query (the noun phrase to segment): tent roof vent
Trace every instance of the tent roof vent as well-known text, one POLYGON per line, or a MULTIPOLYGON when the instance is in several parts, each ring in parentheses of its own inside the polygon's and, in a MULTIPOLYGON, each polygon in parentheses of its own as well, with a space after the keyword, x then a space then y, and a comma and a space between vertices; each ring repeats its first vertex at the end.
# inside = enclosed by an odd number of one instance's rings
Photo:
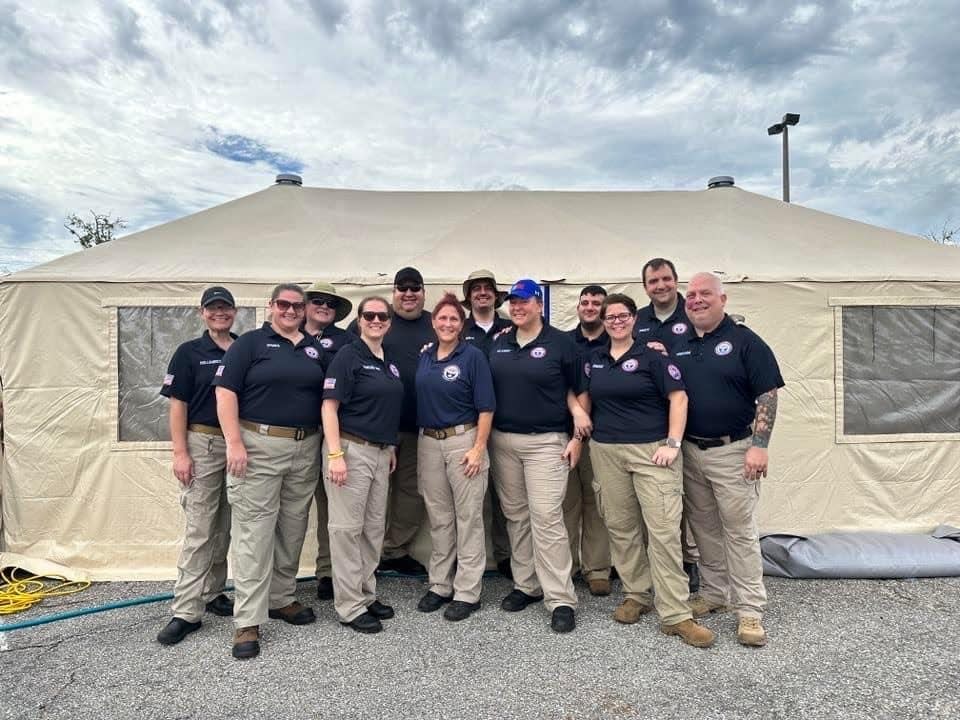
POLYGON ((708 189, 712 189, 720 187, 731 187, 735 185, 734 178, 735 177, 723 175, 721 176, 717 176, 710 178, 707 184, 708 189))
POLYGON ((281 173, 276 176, 276 184, 281 185, 287 185, 302 186, 303 182, 302 177, 299 175, 291 173, 281 173))

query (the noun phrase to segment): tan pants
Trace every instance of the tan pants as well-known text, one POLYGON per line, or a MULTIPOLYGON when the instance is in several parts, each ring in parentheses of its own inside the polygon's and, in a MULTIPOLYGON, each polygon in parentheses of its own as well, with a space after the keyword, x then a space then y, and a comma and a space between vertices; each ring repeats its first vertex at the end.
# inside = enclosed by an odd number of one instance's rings
POLYGON ((328 502, 330 542, 335 609, 342 622, 350 622, 367 611, 367 607, 377 599, 375 572, 383 545, 388 491, 391 449, 351 442, 341 438, 341 446, 347 466, 347 479, 344 486, 336 486, 328 478, 328 448, 326 440, 323 445, 323 474, 328 502))
POLYGON ((232 511, 232 552, 235 587, 234 623, 238 627, 261 625, 267 620, 268 609, 284 607, 295 600, 296 578, 309 515, 309 508, 318 477, 320 436, 316 434, 301 441, 264 435, 241 427, 241 437, 249 458, 245 478, 227 477, 227 492, 232 511))
POLYGON ((570 540, 571 551, 574 573, 579 565, 584 579, 609 579, 611 562, 610 545, 607 530, 598 510, 593 488, 594 470, 591 460, 590 450, 591 444, 584 444, 579 463, 569 473, 563 508, 565 526, 570 540))
POLYGON ((418 466, 419 490, 423 498, 430 523, 432 550, 429 563, 430 590, 439 595, 470 603, 479 602, 483 575, 486 567, 486 551, 483 518, 483 504, 488 481, 489 457, 485 451, 480 473, 473 477, 466 477, 461 461, 465 453, 475 444, 477 429, 441 440, 421 435, 418 442, 418 466))
POLYGON ((181 488, 180 503, 185 515, 185 535, 178 563, 178 576, 174 588, 173 615, 189 622, 198 622, 204 611, 204 606, 224 589, 227 573, 227 556, 230 540, 230 507, 227 501, 225 478, 226 453, 225 442, 222 437, 193 432, 187 432, 187 448, 194 465, 194 479, 189 487, 181 488))
POLYGON ((703 450, 688 441, 683 441, 684 471, 684 487, 690 509, 691 526, 700 552, 701 594, 707 601, 732 605, 740 616, 761 618, 766 605, 766 593, 762 577, 763 571, 756 512, 759 496, 759 481, 750 481, 743 478, 744 455, 751 445, 750 437, 724 446, 703 450))
POLYGON ((692 617, 688 604, 688 577, 683 573, 680 534, 683 492, 682 460, 679 456, 670 467, 661 467, 652 462, 652 456, 662 442, 635 444, 608 444, 591 442, 596 474, 594 485, 600 510, 608 528, 612 557, 623 584, 624 596, 648 605, 651 601, 651 587, 656 591, 652 599, 663 624, 675 624, 692 617), (646 531, 646 547, 644 541, 644 527, 646 531))
POLYGON ((506 525, 506 521, 496 489, 492 475, 488 476, 487 492, 484 502, 484 523, 490 537, 494 561, 497 563, 510 558, 510 543, 506 525))
POLYGON ((320 477, 315 493, 315 499, 317 526, 317 545, 318 549, 315 566, 315 576, 319 579, 323 577, 332 577, 332 570, 328 524, 329 520, 327 495, 324 483, 320 477))
POLYGON ((551 611, 559 606, 577 607, 577 599, 571 578, 572 562, 569 542, 563 520, 562 504, 566 489, 569 468, 562 455, 568 440, 566 433, 516 434, 493 430, 491 438, 491 464, 511 543, 511 564, 515 588, 530 595, 536 595, 543 591, 545 606, 551 611))
POLYGON ((410 547, 424 519, 424 502, 418 490, 417 465, 417 433, 400 432, 400 445, 397 448, 397 466, 390 478, 386 528, 383 545, 383 557, 391 559, 410 555, 410 547))

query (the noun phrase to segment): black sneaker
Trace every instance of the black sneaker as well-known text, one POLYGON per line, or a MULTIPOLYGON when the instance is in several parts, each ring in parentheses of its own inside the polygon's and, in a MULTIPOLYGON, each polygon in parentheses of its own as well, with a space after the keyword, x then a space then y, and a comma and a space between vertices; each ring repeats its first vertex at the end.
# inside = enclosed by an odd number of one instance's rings
POLYGON ((543 595, 535 596, 529 595, 517 589, 513 589, 501 602, 501 609, 510 612, 516 612, 524 610, 528 605, 543 601, 543 595))
POLYGON ((332 578, 328 577, 320 577, 317 581, 317 596, 319 600, 334 600, 334 592, 332 578))
POLYGON ((513 576, 510 557, 504 559, 497 562, 497 569, 500 574, 509 579, 512 580, 513 576))
POLYGON ((174 645, 180 642, 189 634, 198 630, 201 626, 201 622, 189 622, 180 618, 174 617, 168 623, 160 632, 157 636, 157 641, 164 645, 174 645))
POLYGON ((470 603, 463 601, 453 600, 445 610, 443 615, 445 619, 454 622, 463 620, 467 618, 474 612, 480 609, 480 602, 470 603))
POLYGON ((223 617, 232 617, 234 610, 234 601, 223 594, 219 594, 209 602, 205 606, 207 612, 223 617))
POLYGON ((351 621, 348 622, 340 621, 342 625, 347 626, 358 632, 366 634, 371 634, 380 632, 383 628, 380 620, 369 612, 365 612, 351 621))
POLYGON ((697 563, 685 563, 683 565, 683 569, 688 577, 688 584, 690 595, 695 594, 699 592, 700 588, 700 575, 698 565, 697 563))
POLYGON ((382 603, 378 600, 376 600, 367 607, 367 612, 379 620, 389 619, 395 617, 394 609, 390 606, 382 603))
POLYGON ((379 572, 395 572, 401 575, 410 576, 425 576, 427 573, 426 567, 408 554, 398 558, 382 559, 377 569, 379 572))
POLYGON ((551 629, 558 633, 568 633, 576 628, 575 617, 573 608, 566 606, 559 606, 552 612, 551 629))
POLYGON ((418 603, 417 610, 421 612, 428 613, 433 612, 441 608, 444 604, 449 603, 453 600, 453 596, 442 596, 432 591, 428 591, 422 597, 418 603))

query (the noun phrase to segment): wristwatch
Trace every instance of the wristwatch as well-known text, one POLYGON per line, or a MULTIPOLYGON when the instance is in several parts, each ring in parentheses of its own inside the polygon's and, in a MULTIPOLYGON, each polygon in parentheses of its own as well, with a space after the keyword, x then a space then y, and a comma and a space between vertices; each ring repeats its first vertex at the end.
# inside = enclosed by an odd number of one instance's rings
POLYGON ((677 439, 667 437, 666 442, 666 446, 670 448, 677 449, 681 449, 681 441, 677 439))

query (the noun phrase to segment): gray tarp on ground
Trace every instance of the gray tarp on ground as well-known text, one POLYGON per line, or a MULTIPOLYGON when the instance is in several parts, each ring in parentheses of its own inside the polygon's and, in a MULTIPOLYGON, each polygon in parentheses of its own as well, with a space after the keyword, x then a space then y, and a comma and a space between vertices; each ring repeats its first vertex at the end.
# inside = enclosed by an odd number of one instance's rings
POLYGON ((941 524, 928 535, 875 532, 857 532, 829 533, 807 536, 775 534, 761 538, 764 575, 798 579, 831 578, 887 579, 892 578, 949 577, 960 576, 960 529, 941 524))

